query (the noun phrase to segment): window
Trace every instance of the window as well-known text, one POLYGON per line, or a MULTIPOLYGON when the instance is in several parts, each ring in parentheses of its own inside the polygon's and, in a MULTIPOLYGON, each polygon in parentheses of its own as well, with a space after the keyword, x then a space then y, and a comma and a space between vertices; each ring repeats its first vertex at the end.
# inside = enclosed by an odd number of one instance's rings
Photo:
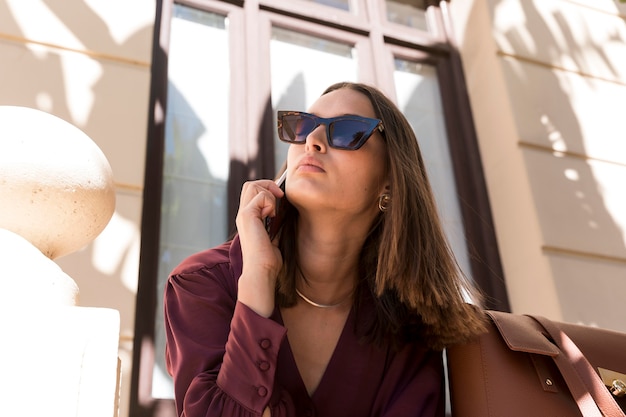
POLYGON ((348 11, 350 8, 349 1, 347 0, 307 0, 305 1, 309 1, 321 4, 327 6, 336 8, 348 11))
POLYGON ((457 191, 457 186, 451 159, 437 73, 434 66, 424 62, 414 61, 401 58, 395 58, 394 80, 397 93, 397 103, 409 121, 417 137, 429 177, 436 199, 445 231, 459 264, 464 271, 471 270, 457 191))
MULTIPOLYGON (((167 111, 165 119, 165 136, 160 230, 161 234, 160 241, 157 294, 158 306, 162 302, 161 298, 169 272, 185 258, 191 254, 223 242, 227 237, 227 182, 229 174, 229 143, 225 138, 229 137, 228 112, 229 92, 229 61, 227 17, 217 14, 198 10, 182 5, 175 5, 171 23, 169 64, 168 71, 167 111)), ((155 317, 155 339, 157 348, 152 383, 152 395, 158 398, 172 398, 173 387, 164 365, 164 336, 162 314, 155 317)))
POLYGON ((489 306, 507 310, 506 295, 498 279, 502 274, 490 220, 489 208, 460 63, 442 24, 446 17, 434 1, 334 0, 262 0, 258 2, 207 0, 158 0, 151 105, 144 200, 140 278, 137 306, 134 362, 131 395, 132 416, 174 415, 171 380, 164 367, 164 345, 161 298, 168 273, 187 255, 223 242, 233 231, 241 184, 248 179, 273 177, 286 157, 286 145, 276 139, 275 110, 306 110, 328 85, 338 81, 359 81, 375 84, 395 100, 406 115, 416 133, 439 204, 445 228, 461 267, 500 303, 489 306))
POLYGON ((402 0, 398 1, 386 0, 386 16, 388 21, 396 23, 413 28, 419 29, 425 31, 429 29, 426 17, 426 5, 424 0, 419 1, 411 0, 402 0))
MULTIPOLYGON (((352 46, 310 35, 278 27, 273 27, 270 45, 270 59, 271 81, 272 114, 275 115, 277 110, 300 110, 307 109, 327 86, 338 80, 356 81, 358 77, 358 64, 356 60, 356 52, 352 46), (324 69, 333 68, 332 72, 324 69)), ((286 159, 288 146, 274 137, 276 171, 286 159)))

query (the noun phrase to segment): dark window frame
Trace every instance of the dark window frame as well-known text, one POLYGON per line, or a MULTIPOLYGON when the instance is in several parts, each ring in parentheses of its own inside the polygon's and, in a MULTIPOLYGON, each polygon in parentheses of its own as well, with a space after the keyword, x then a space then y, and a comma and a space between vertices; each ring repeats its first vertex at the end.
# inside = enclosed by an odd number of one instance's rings
MULTIPOLYGON (((129 412, 132 417, 176 416, 173 400, 153 398, 150 393, 154 360, 154 321, 157 308, 157 285, 165 128, 164 124, 167 102, 169 34, 173 2, 209 11, 224 12, 230 7, 241 7, 248 20, 253 13, 278 14, 277 20, 291 18, 328 26, 367 36, 375 34, 370 41, 372 55, 386 48, 386 44, 394 44, 422 51, 427 55, 425 61, 436 66, 460 207, 470 255, 471 275, 485 294, 487 308, 510 311, 481 159, 460 57, 448 30, 450 20, 446 5, 431 1, 436 7, 429 7, 429 18, 437 21, 438 29, 435 35, 430 37, 420 31, 409 31, 394 24, 369 26, 359 23, 350 28, 324 21, 320 14, 321 6, 314 4, 294 11, 288 7, 282 8, 280 0, 252 1, 235 0, 219 2, 222 7, 213 8, 206 5, 216 5, 216 0, 157 0, 153 40, 152 65, 142 216, 139 280, 136 304, 134 345, 129 412)), ((254 134, 248 132, 245 141, 257 140, 263 143, 264 152, 246 164, 233 164, 232 157, 229 184, 229 223, 234 231, 234 219, 238 205, 238 194, 242 183, 254 174, 267 177, 274 176, 273 137, 273 118, 271 102, 264 99, 270 86, 262 86, 252 92, 251 99, 256 102, 258 115, 245 113, 248 121, 255 117, 259 121, 254 134)), ((262 62, 248 62, 246 66, 268 65, 269 56, 255 57, 262 62)), ((365 77, 384 77, 385 68, 378 66, 372 70, 379 74, 369 74, 365 77)), ((370 14, 383 13, 380 5, 369 7, 370 14)), ((394 88, 389 85, 378 85, 388 91, 394 88)), ((256 24, 263 24, 258 14, 256 24)), ((249 79, 250 75, 238 74, 249 79)))

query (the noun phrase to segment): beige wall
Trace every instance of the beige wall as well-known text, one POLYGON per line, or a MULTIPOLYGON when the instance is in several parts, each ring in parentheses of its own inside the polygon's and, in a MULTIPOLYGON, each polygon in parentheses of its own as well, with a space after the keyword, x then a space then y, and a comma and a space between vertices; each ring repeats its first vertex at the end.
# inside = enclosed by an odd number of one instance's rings
POLYGON ((127 416, 131 366, 135 300, 138 271, 140 216, 141 212, 150 74, 150 66, 155 6, 155 0, 0 0, 0 105, 19 105, 47 111, 77 126, 90 136, 104 152, 112 167, 117 191, 116 211, 105 231, 87 248, 57 260, 65 272, 74 278, 80 289, 80 305, 115 308, 121 312, 120 356, 123 366, 121 407, 120 416, 127 416))
POLYGON ((626 331, 620 312, 626 292, 626 134, 623 109, 626 102, 626 6, 612 0, 579 1, 569 0, 452 0, 456 39, 461 52, 482 155, 509 295, 514 311, 539 313, 553 318, 601 326, 626 331))

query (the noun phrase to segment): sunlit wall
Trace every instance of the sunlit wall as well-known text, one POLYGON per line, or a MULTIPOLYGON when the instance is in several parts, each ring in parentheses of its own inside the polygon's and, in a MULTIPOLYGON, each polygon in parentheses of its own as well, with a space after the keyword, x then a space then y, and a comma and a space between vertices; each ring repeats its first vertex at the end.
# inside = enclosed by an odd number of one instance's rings
POLYGON ((598 325, 625 331, 626 326, 619 313, 626 291, 626 135, 623 109, 626 98, 626 5, 616 0, 483 0, 467 1, 453 0, 451 4, 477 130, 511 304, 517 312, 535 312, 567 321, 598 325))
POLYGON ((123 368, 120 416, 127 416, 130 375, 135 298, 137 286, 141 200, 143 182, 152 41, 155 7, 155 0, 0 0, 0 105, 16 105, 39 109, 58 116, 80 128, 91 137, 104 152, 112 167, 116 186, 117 202, 115 213, 107 228, 92 244, 80 251, 57 260, 64 271, 76 281, 80 289, 79 304, 84 306, 107 307, 119 310, 121 315, 120 355, 123 368))

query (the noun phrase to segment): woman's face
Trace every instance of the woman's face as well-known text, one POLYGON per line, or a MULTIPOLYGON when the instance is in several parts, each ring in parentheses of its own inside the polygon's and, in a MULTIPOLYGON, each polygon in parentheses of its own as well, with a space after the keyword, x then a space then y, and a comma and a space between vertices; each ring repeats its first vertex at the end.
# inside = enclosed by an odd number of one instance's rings
MULTIPOLYGON (((356 216, 363 215, 372 220, 378 213, 378 199, 388 185, 387 170, 387 152, 385 142, 377 129, 359 150, 343 150, 331 148, 328 143, 325 125, 320 125, 307 137, 305 144, 291 144, 288 153, 288 175, 286 184, 289 201, 302 213, 307 211, 326 210, 339 215, 348 213, 356 216)), ((368 98, 361 93, 347 88, 343 88, 323 95, 311 106, 307 112, 326 118, 344 115, 354 115, 375 118, 374 110, 368 98)))

